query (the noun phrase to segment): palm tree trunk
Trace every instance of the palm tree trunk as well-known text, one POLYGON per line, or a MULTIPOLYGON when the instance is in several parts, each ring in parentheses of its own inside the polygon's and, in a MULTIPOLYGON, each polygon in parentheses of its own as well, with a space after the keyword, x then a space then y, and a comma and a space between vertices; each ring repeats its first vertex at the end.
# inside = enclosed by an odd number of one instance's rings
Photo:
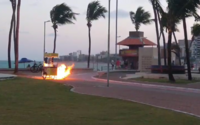
POLYGON ((185 40, 185 44, 186 58, 187 64, 188 76, 188 80, 192 80, 191 69, 190 64, 190 60, 189 56, 190 58, 189 53, 189 49, 188 42, 187 33, 186 20, 184 16, 182 19, 183 23, 184 33, 185 40))
POLYGON ((14 49, 14 54, 16 58, 16 53, 15 55, 16 49, 16 15, 15 17, 16 9, 16 4, 15 7, 13 9, 13 15, 14 13, 13 18, 13 35, 14 49))
POLYGON ((160 26, 160 31, 162 35, 163 39, 163 43, 164 57, 164 65, 166 66, 167 65, 166 56, 166 44, 165 35, 163 31, 163 24, 162 26, 160 15, 158 11, 157 13, 160 26))
POLYGON ((91 28, 92 27, 88 26, 88 31, 89 43, 88 56, 88 63, 87 68, 90 68, 90 62, 91 48, 91 28))
POLYGON ((156 31, 157 41, 158 55, 158 63, 159 67, 161 64, 161 60, 160 51, 160 47, 159 34, 158 24, 157 19, 157 13, 155 5, 156 4, 154 0, 152 3, 152 5, 154 13, 155 21, 155 25, 156 31))
MULTIPOLYGON (((173 34, 173 35, 176 45, 179 46, 178 43, 175 33, 174 31, 173 34)), ((181 61, 180 54, 180 50, 178 50, 178 56, 177 56, 179 60, 179 64, 181 67, 181 61)))
POLYGON ((169 81, 171 82, 175 82, 175 80, 172 72, 171 61, 171 45, 172 35, 172 31, 168 31, 168 48, 167 46, 168 50, 168 73, 169 81))
MULTIPOLYGON (((10 24, 9 36, 8 41, 8 67, 11 68, 11 40, 12 36, 13 24, 14 18, 15 14, 14 16, 14 11, 13 12, 10 24)), ((12 6, 13 10, 15 9, 13 8, 12 6)))
POLYGON ((16 35, 16 39, 15 43, 16 43, 15 58, 15 69, 14 73, 17 73, 18 71, 18 67, 19 53, 19 33, 20 19, 20 12, 21 0, 18 0, 17 11, 17 20, 16 35))
POLYGON ((55 33, 54 40, 54 44, 53 53, 55 53, 56 49, 56 43, 57 33, 55 27, 54 30, 54 35, 55 33))

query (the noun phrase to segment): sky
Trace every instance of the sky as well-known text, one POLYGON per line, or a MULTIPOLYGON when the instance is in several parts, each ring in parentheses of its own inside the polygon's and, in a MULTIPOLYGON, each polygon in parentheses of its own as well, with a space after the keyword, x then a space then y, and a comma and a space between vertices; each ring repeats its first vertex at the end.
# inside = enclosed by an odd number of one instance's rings
MULTIPOLYGON (((82 50, 82 53, 88 54, 88 31, 85 12, 86 13, 88 3, 93 0, 22 0, 21 7, 20 23, 19 46, 19 58, 26 57, 35 60, 42 60, 43 54, 44 28, 44 21, 50 20, 50 11, 54 6, 58 4, 65 3, 72 8, 74 12, 79 13, 75 22, 75 24, 68 24, 58 27, 58 31, 57 44, 56 52, 60 55, 67 55, 72 52, 76 52, 78 50, 82 50)), ((154 17, 152 7, 148 0, 119 0, 118 27, 118 42, 128 37, 129 31, 135 31, 134 25, 132 23, 129 16, 130 10, 135 12, 138 7, 141 6, 147 11, 151 13, 152 18, 154 17)), ((0 60, 7 60, 7 52, 8 36, 12 11, 10 0, 0 0, 0 17, 4 17, 0 19, 0 60)), ((102 19, 92 22, 92 28, 91 32, 92 46, 91 53, 96 54, 107 50, 108 36, 108 18, 102 19)), ((116 0, 111 0, 111 38, 110 45, 111 53, 115 53, 115 35, 116 27, 115 20, 116 4, 116 0)), ((51 21, 46 24, 46 52, 53 52, 53 44, 54 34, 51 21)), ((153 23, 149 25, 141 25, 140 31, 144 31, 144 36, 148 39, 156 43, 156 39, 155 24, 153 23)), ((188 34, 188 38, 191 38, 191 27, 194 23, 194 18, 188 18, 187 21, 188 34)), ((176 33, 178 39, 184 39, 182 22, 179 26, 178 24, 179 32, 176 33)), ((100 3, 108 9, 108 0, 100 0, 100 3)), ((161 0, 161 4, 165 9, 166 5, 165 0, 161 0)), ((13 43, 12 45, 12 60, 14 60, 13 43)))

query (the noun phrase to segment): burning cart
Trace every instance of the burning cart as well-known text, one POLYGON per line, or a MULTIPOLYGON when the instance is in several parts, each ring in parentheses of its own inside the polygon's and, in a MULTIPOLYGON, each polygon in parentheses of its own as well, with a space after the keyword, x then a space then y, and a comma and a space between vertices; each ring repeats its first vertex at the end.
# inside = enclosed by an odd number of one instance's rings
POLYGON ((45 53, 44 58, 45 56, 45 60, 43 64, 43 70, 42 75, 43 79, 47 79, 45 78, 52 79, 64 79, 70 75, 71 73, 71 71, 74 66, 74 64, 70 65, 72 66, 67 66, 64 64, 58 65, 58 63, 54 63, 54 60, 52 59, 57 58, 59 57, 57 53, 45 53))
POLYGON ((43 65, 43 70, 42 75, 43 79, 49 78, 52 79, 56 79, 57 75, 58 64, 55 64, 53 59, 56 58, 58 58, 58 54, 56 53, 45 53, 44 57, 45 57, 43 65))

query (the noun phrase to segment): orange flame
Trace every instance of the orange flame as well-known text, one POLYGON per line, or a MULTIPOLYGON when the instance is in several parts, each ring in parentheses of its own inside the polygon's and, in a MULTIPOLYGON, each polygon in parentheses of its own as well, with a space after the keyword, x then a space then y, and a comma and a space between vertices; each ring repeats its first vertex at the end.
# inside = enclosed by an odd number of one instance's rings
MULTIPOLYGON (((71 73, 71 71, 74 66, 74 64, 72 64, 72 65, 67 67, 65 64, 61 64, 61 65, 57 67, 57 76, 49 75, 46 76, 47 79, 52 79, 50 78, 60 80, 65 78, 69 76, 71 73)), ((44 67, 50 67, 54 65, 51 65, 44 63, 44 67)))

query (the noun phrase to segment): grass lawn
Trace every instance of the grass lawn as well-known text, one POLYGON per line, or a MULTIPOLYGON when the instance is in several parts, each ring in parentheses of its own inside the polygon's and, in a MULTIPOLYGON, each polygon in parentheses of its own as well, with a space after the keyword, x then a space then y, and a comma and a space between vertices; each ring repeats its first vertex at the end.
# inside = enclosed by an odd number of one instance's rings
POLYGON ((104 98, 92 96, 81 95, 70 92, 70 88, 58 83, 48 81, 19 78, 11 80, 0 81, 0 125, 200 125, 200 119, 195 117, 190 116, 183 114, 139 104, 115 99, 104 98))
POLYGON ((132 78, 134 79, 130 79, 136 81, 145 82, 160 83, 164 83, 179 84, 187 84, 200 82, 200 80, 194 80, 190 81, 181 79, 177 79, 176 82, 173 83, 171 82, 167 79, 162 78, 158 79, 148 78, 132 78))

